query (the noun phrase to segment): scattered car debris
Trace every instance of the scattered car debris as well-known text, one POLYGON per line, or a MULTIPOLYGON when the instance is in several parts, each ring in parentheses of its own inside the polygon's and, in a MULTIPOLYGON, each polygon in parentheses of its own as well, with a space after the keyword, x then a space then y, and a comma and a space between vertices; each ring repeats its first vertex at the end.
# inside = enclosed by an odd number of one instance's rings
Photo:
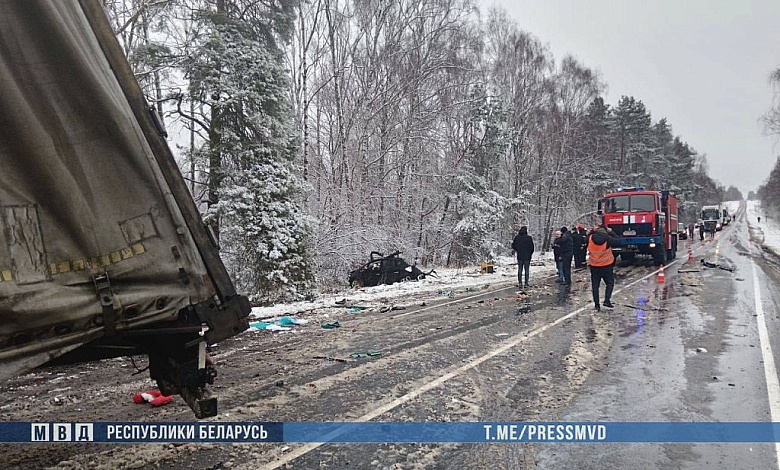
POLYGON ((250 328, 258 330, 277 331, 290 331, 294 325, 304 325, 308 324, 308 320, 289 317, 285 316, 277 320, 261 321, 253 322, 249 324, 250 328))
POLYGON ((374 357, 381 356, 381 352, 377 351, 368 351, 366 352, 357 352, 350 354, 351 359, 352 358, 359 358, 374 357))
POLYGON ((379 309, 380 313, 384 313, 392 311, 402 310, 406 310, 406 307, 400 306, 385 306, 379 309))
POLYGON ((334 361, 346 363, 349 362, 348 360, 341 358, 332 357, 328 356, 313 356, 313 359, 321 359, 330 361, 334 361))
POLYGON ((731 272, 735 272, 736 268, 732 266, 727 266, 723 264, 715 263, 701 259, 700 261, 705 267, 712 268, 717 268, 731 272))
POLYGON ((266 322, 260 321, 258 322, 254 322, 249 324, 250 328, 258 330, 277 331, 289 331, 293 329, 290 327, 284 327, 275 323, 271 322, 266 322))

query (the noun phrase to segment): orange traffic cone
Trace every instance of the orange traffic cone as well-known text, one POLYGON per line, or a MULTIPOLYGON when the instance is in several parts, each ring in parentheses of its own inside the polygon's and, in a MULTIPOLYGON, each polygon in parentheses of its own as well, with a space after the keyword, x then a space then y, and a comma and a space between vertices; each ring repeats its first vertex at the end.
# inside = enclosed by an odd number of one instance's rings
POLYGON ((660 266, 660 268, 658 273, 657 282, 658 283, 660 284, 665 282, 664 267, 662 263, 660 266))
POLYGON ((688 261, 691 262, 694 260, 692 250, 692 249, 689 245, 688 252, 688 261))

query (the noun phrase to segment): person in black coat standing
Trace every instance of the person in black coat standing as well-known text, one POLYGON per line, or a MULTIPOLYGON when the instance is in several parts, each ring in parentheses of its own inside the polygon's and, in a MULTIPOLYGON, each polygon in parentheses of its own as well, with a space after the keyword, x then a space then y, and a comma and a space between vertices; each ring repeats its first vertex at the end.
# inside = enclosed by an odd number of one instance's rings
POLYGON ((573 240, 568 228, 564 226, 560 230, 562 235, 559 241, 563 266, 564 281, 563 284, 567 285, 571 285, 571 266, 574 250, 573 240))
POLYGON ((529 287, 529 275, 531 258, 534 251, 534 244, 531 236, 528 234, 526 226, 521 226, 512 243, 512 249, 516 252, 518 264, 518 281, 519 287, 529 287), (525 282, 523 285, 523 270, 525 274, 524 278, 525 282))
POLYGON ((575 255, 575 267, 583 268, 583 269, 587 267, 586 259, 587 251, 588 233, 582 224, 577 224, 576 231, 579 235, 580 246, 575 245, 574 247, 575 255))
POLYGON ((563 264, 559 242, 562 234, 561 234, 560 230, 556 230, 554 233, 552 244, 553 253, 557 271, 557 276, 556 283, 564 283, 563 270, 563 264))

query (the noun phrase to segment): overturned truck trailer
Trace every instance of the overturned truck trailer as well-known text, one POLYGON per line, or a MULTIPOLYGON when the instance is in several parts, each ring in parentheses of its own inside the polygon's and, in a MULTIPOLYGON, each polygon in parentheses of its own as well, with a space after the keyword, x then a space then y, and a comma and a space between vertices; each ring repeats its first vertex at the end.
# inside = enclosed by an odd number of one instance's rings
POLYGON ((206 387, 217 375, 206 354, 206 346, 246 330, 249 305, 245 297, 237 295, 176 165, 153 112, 147 104, 110 27, 99 0, 1 0, 0 5, 0 251, 0 378, 5 379, 48 362, 69 363, 126 355, 148 354, 150 374, 165 394, 181 394, 198 417, 215 416, 218 406, 206 387))

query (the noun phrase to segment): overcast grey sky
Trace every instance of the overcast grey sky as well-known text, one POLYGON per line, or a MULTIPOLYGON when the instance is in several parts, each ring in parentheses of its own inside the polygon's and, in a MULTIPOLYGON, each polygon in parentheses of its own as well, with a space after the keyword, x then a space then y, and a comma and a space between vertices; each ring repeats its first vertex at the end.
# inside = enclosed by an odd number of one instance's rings
POLYGON ((608 87, 606 98, 611 105, 616 104, 621 95, 633 96, 643 102, 656 121, 665 116, 675 132, 700 153, 707 153, 711 176, 726 186, 735 185, 747 196, 747 191, 756 189, 767 177, 780 150, 776 137, 764 136, 760 118, 770 107, 773 95, 768 75, 780 66, 780 0, 479 0, 483 12, 494 5, 506 10, 522 29, 532 33, 549 46, 558 63, 566 53, 576 57, 585 65, 600 72, 608 87))

